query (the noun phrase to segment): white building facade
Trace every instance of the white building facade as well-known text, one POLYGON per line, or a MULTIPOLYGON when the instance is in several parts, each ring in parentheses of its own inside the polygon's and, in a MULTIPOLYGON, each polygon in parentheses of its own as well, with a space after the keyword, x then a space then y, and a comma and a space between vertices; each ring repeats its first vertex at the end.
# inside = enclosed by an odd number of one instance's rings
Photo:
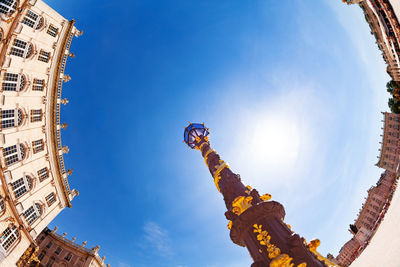
POLYGON ((35 240, 38 235, 65 207, 71 207, 71 201, 79 192, 70 189, 67 178, 71 171, 66 171, 62 154, 68 153, 68 148, 61 145, 61 129, 66 127, 60 122, 60 105, 68 102, 61 99, 62 84, 70 79, 68 75, 64 75, 65 65, 68 57, 74 55, 68 51, 73 37, 82 34, 74 27, 74 20, 68 21, 40 0, 0 0, 0 158, 0 266, 16 266, 20 258, 31 244, 35 246, 35 240))

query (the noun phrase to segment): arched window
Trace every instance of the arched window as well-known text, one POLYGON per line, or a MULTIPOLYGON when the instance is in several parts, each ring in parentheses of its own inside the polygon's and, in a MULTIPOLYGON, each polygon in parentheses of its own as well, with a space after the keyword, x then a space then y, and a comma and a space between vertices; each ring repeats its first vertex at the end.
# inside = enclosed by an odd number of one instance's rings
POLYGON ((13 46, 11 50, 11 55, 17 56, 19 57, 28 58, 32 55, 33 49, 33 45, 25 41, 19 39, 15 39, 14 42, 13 46))
POLYGON ((6 14, 10 15, 14 13, 17 7, 17 0, 0 0, 0 13, 6 14))
POLYGON ((9 110, 1 110, 1 119, 0 117, 1 123, 1 130, 19 126, 22 124, 23 114, 21 110, 19 109, 13 109, 9 110))
POLYGON ((15 197, 15 198, 19 198, 20 197, 32 189, 32 185, 33 186, 31 178, 29 176, 25 176, 15 181, 11 184, 12 186, 15 197))
POLYGON ((23 145, 22 144, 18 144, 16 145, 10 146, 3 149, 3 156, 5 157, 6 165, 9 166, 23 159, 25 155, 25 149, 23 145))
POLYGON ((1 235, 2 237, 2 239, 0 239, 1 245, 5 251, 8 251, 17 241, 19 237, 19 232, 16 226, 14 225, 12 225, 4 230, 1 235))
POLYGON ((30 10, 28 10, 28 11, 22 22, 24 24, 32 28, 36 29, 36 30, 41 28, 43 25, 44 21, 43 17, 40 16, 30 10))
POLYGON ((38 219, 42 213, 42 209, 39 204, 35 203, 37 204, 35 204, 27 209, 27 210, 23 212, 23 214, 25 218, 29 225, 30 225, 38 219))
POLYGON ((25 85, 25 76, 22 74, 11 73, 7 72, 6 74, 5 72, 4 80, 2 85, 2 89, 5 91, 22 91, 25 85))

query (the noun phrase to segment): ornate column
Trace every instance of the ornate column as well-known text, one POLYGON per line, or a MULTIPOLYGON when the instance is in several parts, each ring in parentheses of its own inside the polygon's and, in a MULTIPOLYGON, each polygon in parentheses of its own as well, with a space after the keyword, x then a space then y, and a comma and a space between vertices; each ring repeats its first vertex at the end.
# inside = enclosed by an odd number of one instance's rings
POLYGON ((257 190, 243 184, 239 175, 232 172, 228 165, 222 160, 215 150, 211 148, 208 137, 209 133, 207 128, 202 124, 191 124, 185 128, 184 137, 184 141, 190 148, 199 150, 204 158, 218 190, 223 196, 227 210, 224 214, 229 221, 228 227, 230 231, 231 240, 236 244, 247 248, 254 261, 251 267, 280 266, 286 266, 313 267, 326 266, 323 262, 319 261, 317 257, 312 251, 316 249, 316 241, 306 245, 305 240, 295 233, 291 231, 289 226, 284 223, 285 210, 281 204, 275 201, 270 201, 271 196, 267 194, 260 196, 257 190))

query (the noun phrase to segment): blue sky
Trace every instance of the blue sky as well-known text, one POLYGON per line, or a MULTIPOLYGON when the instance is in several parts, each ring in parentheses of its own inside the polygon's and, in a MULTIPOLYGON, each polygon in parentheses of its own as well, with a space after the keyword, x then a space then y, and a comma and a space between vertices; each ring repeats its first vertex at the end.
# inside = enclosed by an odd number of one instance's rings
POLYGON ((70 125, 63 135, 63 142, 72 149, 66 157, 66 166, 75 170, 69 181, 72 187, 80 191, 71 208, 63 211, 49 227, 57 226, 71 238, 76 235, 78 243, 88 239, 88 246, 101 245, 100 252, 112 266, 237 267, 250 265, 251 260, 246 250, 233 244, 229 238, 224 204, 198 151, 189 150, 182 142, 183 128, 189 122, 205 122, 211 130, 211 143, 233 170, 241 175, 243 181, 264 193, 268 192, 286 207, 286 221, 295 231, 309 240, 316 237, 321 239, 320 253, 336 253, 349 238, 348 225, 353 222, 369 187, 377 181, 382 170, 376 167, 382 123, 382 112, 387 110, 385 84, 389 80, 382 58, 359 7, 343 5, 341 1, 300 0, 284 1, 181 0, 173 1, 60 1, 48 0, 48 4, 68 19, 75 18, 84 35, 74 40, 71 49, 77 56, 68 62, 67 72, 73 79, 64 86, 63 95, 71 101, 62 111, 62 120, 70 125))

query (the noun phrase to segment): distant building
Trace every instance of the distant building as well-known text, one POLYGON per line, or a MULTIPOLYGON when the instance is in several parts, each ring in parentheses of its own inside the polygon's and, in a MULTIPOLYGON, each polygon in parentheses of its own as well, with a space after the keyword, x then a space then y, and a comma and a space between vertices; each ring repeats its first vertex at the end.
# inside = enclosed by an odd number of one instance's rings
POLYGON ((0 0, 0 7, 0 266, 15 266, 23 253, 25 261, 29 261, 26 256, 34 258, 35 238, 65 207, 71 207, 71 201, 79 192, 70 189, 67 178, 71 171, 66 171, 62 154, 68 153, 68 148, 62 146, 60 128, 65 128, 65 124, 61 125, 60 116, 60 105, 68 101, 61 99, 62 84, 70 79, 68 75, 64 75, 67 58, 74 55, 69 51, 73 37, 82 34, 74 27, 74 20, 68 21, 40 0, 0 0))
POLYGON ((105 262, 104 264, 105 257, 101 258, 98 254, 100 247, 98 246, 89 249, 85 247, 86 243, 84 241, 82 245, 75 244, 75 237, 71 240, 66 239, 64 234, 63 236, 56 233, 55 230, 51 231, 47 228, 37 237, 36 241, 39 246, 39 249, 37 253, 40 264, 39 266, 48 267, 65 267, 69 266, 80 267, 106 267, 105 262))
POLYGON ((382 217, 382 212, 384 211, 384 207, 388 200, 389 196, 392 191, 393 186, 396 180, 396 174, 386 171, 381 176, 376 185, 371 187, 368 191, 368 196, 360 211, 354 224, 350 226, 350 232, 354 235, 352 239, 345 244, 340 251, 337 260, 340 265, 345 266, 349 266, 352 261, 357 257, 360 250, 364 249, 367 245, 382 217))
POLYGON ((387 64, 387 71, 395 81, 400 81, 400 26, 399 22, 400 12, 400 4, 398 0, 344 0, 342 1, 348 4, 358 4, 363 9, 365 17, 371 29, 371 33, 375 36, 377 44, 382 53, 384 59, 387 64))
POLYGON ((337 262, 342 266, 349 266, 354 259, 355 257, 355 255, 360 247, 360 244, 354 237, 346 243, 345 244, 340 251, 338 256, 337 258, 337 262))
POLYGON ((383 136, 382 145, 380 152, 379 161, 376 165, 393 173, 399 173, 400 153, 399 145, 400 137, 400 114, 389 113, 387 112, 383 112, 384 118, 383 136))

